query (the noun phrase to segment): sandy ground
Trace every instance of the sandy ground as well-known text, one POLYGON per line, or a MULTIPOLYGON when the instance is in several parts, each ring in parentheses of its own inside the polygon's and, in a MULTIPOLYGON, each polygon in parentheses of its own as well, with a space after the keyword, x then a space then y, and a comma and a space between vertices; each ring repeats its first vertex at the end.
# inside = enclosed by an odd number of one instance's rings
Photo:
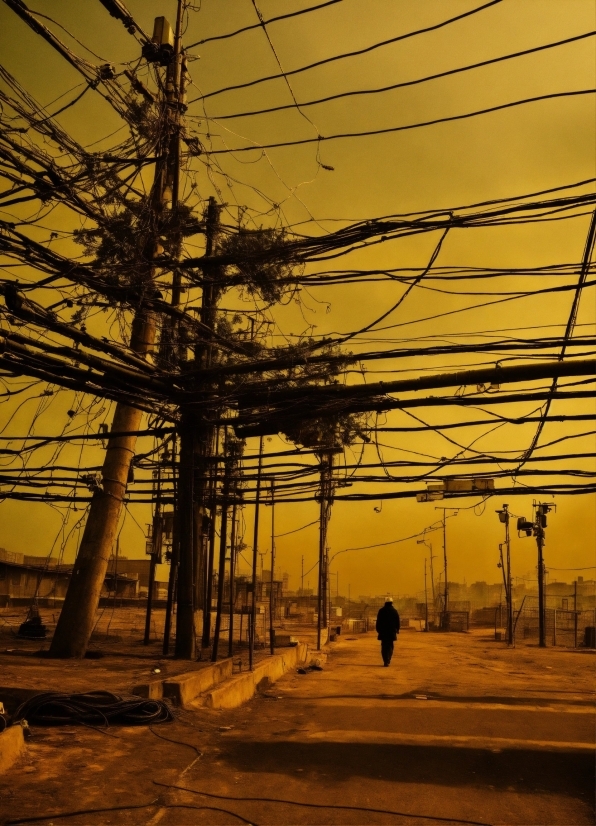
POLYGON ((383 668, 374 634, 343 639, 335 645, 323 672, 292 673, 243 707, 235 710, 182 712, 172 724, 146 728, 112 728, 107 734, 84 728, 35 729, 25 759, 0 781, 0 809, 4 823, 37 816, 40 823, 105 824, 289 824, 420 824, 447 823, 569 825, 594 823, 594 652, 530 648, 508 650, 485 635, 401 633, 391 668, 383 668), (92 809, 104 809, 63 818, 63 814, 92 809))
MULTIPOLYGON (((170 655, 164 658, 162 638, 165 610, 161 609, 153 611, 152 633, 149 645, 143 645, 145 614, 144 608, 117 608, 109 607, 98 610, 95 628, 89 648, 89 658, 78 660, 51 660, 47 654, 60 609, 42 608, 40 612, 49 636, 42 640, 28 640, 15 636, 27 613, 27 608, 0 608, 0 686, 4 687, 73 692, 81 692, 99 689, 120 693, 130 693, 134 687, 152 680, 200 669, 210 664, 210 653, 205 651, 205 659, 199 662, 179 661, 173 657, 174 643, 170 644, 170 655)), ((287 621, 278 628, 279 632, 295 634, 312 646, 316 638, 316 629, 287 621)), ((240 646, 235 635, 233 658, 235 672, 248 669, 248 650, 245 642, 240 646)), ((219 659, 228 656, 228 630, 222 632, 219 650, 219 659)), ((254 652, 255 663, 270 654, 269 645, 260 644, 254 652)), ((239 620, 236 616, 236 634, 239 629, 239 620)))

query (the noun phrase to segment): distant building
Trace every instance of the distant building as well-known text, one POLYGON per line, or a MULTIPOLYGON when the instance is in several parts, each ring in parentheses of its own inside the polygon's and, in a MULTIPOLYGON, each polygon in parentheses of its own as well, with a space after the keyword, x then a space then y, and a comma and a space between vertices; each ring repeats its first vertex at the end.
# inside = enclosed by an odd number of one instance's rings
MULTIPOLYGON (((137 576, 139 584, 139 596, 147 596, 149 583, 150 563, 150 559, 130 559, 124 556, 110 556, 108 567, 108 572, 112 574, 116 573, 128 576, 137 576)), ((161 581, 155 581, 154 588, 153 599, 167 599, 167 593, 168 583, 161 581)))
MULTIPOLYGON (((57 559, 13 553, 0 548, 0 606, 29 603, 35 598, 38 602, 61 603, 65 597, 72 574, 73 565, 59 565, 57 559)), ((107 572, 102 590, 102 597, 115 596, 119 598, 133 598, 139 595, 139 579, 137 574, 107 572)))

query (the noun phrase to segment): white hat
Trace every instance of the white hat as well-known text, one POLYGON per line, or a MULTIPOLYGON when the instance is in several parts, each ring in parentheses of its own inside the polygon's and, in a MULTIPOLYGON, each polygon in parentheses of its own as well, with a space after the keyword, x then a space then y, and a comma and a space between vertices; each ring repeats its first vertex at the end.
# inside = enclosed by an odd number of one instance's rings
POLYGON ((387 596, 385 601, 387 602, 385 603, 393 603, 393 598, 391 596, 387 596))

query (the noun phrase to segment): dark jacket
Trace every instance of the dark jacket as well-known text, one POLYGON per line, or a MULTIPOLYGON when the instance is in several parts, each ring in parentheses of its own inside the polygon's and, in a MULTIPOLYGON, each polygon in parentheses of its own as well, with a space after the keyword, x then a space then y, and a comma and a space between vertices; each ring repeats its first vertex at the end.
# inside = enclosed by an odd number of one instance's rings
POLYGON ((394 607, 392 603, 388 602, 378 612, 376 623, 376 629, 379 640, 396 640, 398 634, 400 629, 400 620, 398 612, 394 607))

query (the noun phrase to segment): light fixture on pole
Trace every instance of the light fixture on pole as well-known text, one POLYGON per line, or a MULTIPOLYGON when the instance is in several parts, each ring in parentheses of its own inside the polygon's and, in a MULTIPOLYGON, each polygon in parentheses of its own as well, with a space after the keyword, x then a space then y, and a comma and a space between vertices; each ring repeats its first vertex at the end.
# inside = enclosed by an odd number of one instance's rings
POLYGON ((505 542, 506 554, 504 559, 503 554, 503 545, 499 544, 500 554, 500 560, 499 567, 501 567, 503 575, 507 607, 507 643, 513 646, 513 612, 512 593, 511 570, 510 547, 510 537, 509 524, 510 516, 507 504, 503 504, 502 509, 496 511, 500 522, 505 525, 505 542))
POLYGON ((543 549, 545 541, 545 529, 547 525, 547 514, 552 510, 556 510, 556 505, 551 503, 534 503, 534 522, 529 522, 523 517, 519 517, 517 523, 518 536, 523 531, 528 537, 533 534, 536 538, 538 553, 538 601, 539 623, 539 647, 546 647, 545 565, 544 567, 543 549))

